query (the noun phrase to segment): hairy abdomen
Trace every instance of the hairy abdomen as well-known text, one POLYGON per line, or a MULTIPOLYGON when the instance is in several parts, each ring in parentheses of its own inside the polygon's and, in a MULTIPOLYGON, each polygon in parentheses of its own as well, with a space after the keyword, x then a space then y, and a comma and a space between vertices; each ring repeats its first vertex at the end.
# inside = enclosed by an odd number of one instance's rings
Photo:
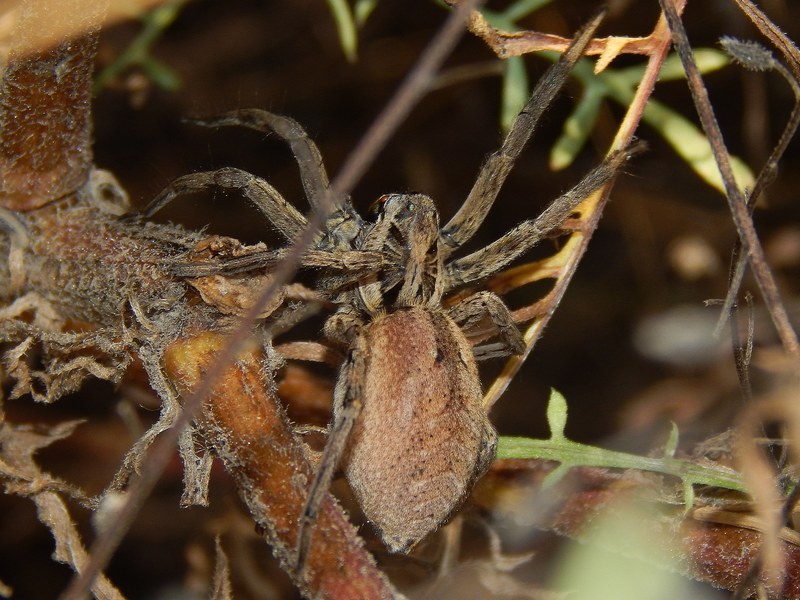
POLYGON ((445 521, 462 503, 476 478, 484 474, 495 454, 496 436, 482 405, 482 392, 471 347, 457 325, 441 311, 412 306, 377 318, 362 331, 369 349, 365 374, 363 408, 353 430, 345 465, 347 477, 368 519, 376 525, 388 547, 394 551, 405 551, 445 521))

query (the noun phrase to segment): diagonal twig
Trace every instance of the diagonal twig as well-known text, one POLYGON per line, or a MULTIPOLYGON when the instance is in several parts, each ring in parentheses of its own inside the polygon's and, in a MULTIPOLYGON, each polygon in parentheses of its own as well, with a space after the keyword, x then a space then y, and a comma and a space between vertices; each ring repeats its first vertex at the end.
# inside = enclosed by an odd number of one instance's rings
POLYGON ((755 277, 771 317, 785 350, 793 357, 795 361, 800 362, 800 343, 792 327, 774 278, 767 263, 743 194, 736 184, 727 150, 705 87, 693 58, 690 44, 681 20, 672 0, 659 0, 672 32, 674 45, 683 65, 697 112, 704 130, 711 144, 712 151, 724 183, 728 202, 736 229, 746 251, 755 277))

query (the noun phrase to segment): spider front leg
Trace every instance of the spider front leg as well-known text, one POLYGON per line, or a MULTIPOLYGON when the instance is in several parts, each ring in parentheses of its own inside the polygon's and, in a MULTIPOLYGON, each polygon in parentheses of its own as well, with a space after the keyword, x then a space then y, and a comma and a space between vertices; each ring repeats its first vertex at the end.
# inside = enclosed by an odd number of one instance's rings
POLYGON ((329 180, 321 154, 317 146, 308 136, 302 126, 293 119, 258 109, 241 109, 210 118, 192 120, 193 123, 206 127, 236 126, 245 127, 262 133, 273 132, 286 141, 294 155, 299 168, 303 187, 311 207, 318 207, 329 188, 329 180))
POLYGON ((477 346, 473 347, 473 354, 477 360, 481 360, 513 354, 522 354, 525 349, 524 338, 514 322, 510 311, 501 298, 492 292, 482 291, 471 295, 448 310, 449 315, 464 332, 467 338, 486 338, 499 334, 501 342, 477 346))
POLYGON ((540 79, 523 110, 516 117, 500 149, 489 157, 482 167, 478 176, 465 202, 454 216, 441 230, 442 250, 448 255, 472 238, 485 219, 511 169, 533 133, 540 117, 549 106, 564 84, 570 71, 583 54, 604 16, 602 11, 577 34, 558 62, 551 66, 540 79))
POLYGON ((215 171, 199 172, 179 177, 171 183, 142 211, 144 216, 149 218, 174 200, 183 195, 200 192, 212 188, 219 188, 236 191, 244 195, 273 225, 288 242, 296 239, 307 225, 307 220, 301 213, 285 200, 281 194, 266 181, 245 171, 230 167, 226 167, 215 171))
MULTIPOLYGON (((319 149, 299 123, 293 119, 258 109, 240 109, 216 117, 192 121, 197 124, 208 127, 223 126, 240 126, 264 133, 273 132, 287 142, 297 162, 304 190, 310 206, 315 210, 324 204, 324 200, 330 189, 329 179, 319 149)), ((349 247, 366 225, 360 215, 356 212, 348 198, 339 206, 329 214, 325 229, 329 232, 330 242, 336 248, 349 247)))
POLYGON ((494 242, 477 251, 447 264, 447 290, 466 284, 483 279, 497 272, 528 251, 545 237, 559 227, 589 195, 610 181, 633 156, 644 150, 644 144, 637 144, 629 148, 616 152, 589 173, 573 188, 550 204, 544 212, 535 219, 524 221, 494 242))

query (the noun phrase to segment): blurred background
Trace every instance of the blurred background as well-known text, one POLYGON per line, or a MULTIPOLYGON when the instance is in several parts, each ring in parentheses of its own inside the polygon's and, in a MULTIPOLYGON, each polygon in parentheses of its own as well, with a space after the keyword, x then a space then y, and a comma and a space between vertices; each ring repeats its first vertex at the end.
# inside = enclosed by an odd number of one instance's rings
MULTIPOLYGON (((526 365, 491 413, 500 434, 546 437, 545 404, 550 388, 561 390, 570 406, 567 436, 580 441, 642 454, 664 444, 672 421, 682 432, 682 449, 727 429, 742 403, 729 341, 711 336, 718 314, 703 302, 725 297, 729 251, 736 236, 724 197, 699 178, 653 128, 643 124, 637 135, 650 146, 618 179, 601 225, 562 303, 526 365)), ((266 178, 300 209, 307 209, 292 154, 275 138, 244 130, 201 128, 184 120, 253 106, 295 117, 317 143, 333 176, 445 20, 446 10, 435 2, 402 3, 380 0, 359 31, 356 57, 345 56, 330 5, 321 1, 195 0, 183 4, 149 49, 155 68, 127 67, 104 83, 95 100, 96 163, 116 174, 137 206, 143 206, 175 177, 196 171, 234 165, 266 178)), ((466 197, 483 159, 499 146, 503 65, 482 42, 467 33, 447 61, 441 86, 424 97, 353 192, 354 202, 364 212, 382 193, 416 191, 433 196, 445 222, 466 197)), ((181 470, 177 461, 107 573, 132 598, 193 598, 191 577, 200 579, 212 569, 213 533, 237 530, 241 568, 249 582, 239 597, 292 598, 291 587, 257 541, 222 469, 215 471, 211 509, 177 509, 181 470)), ((34 406, 24 399, 6 405, 20 420, 61 420, 68 416, 93 417, 75 436, 43 454, 48 469, 99 493, 131 441, 121 411, 132 410, 145 420, 156 415, 158 403, 134 375, 119 391, 98 383, 53 407, 34 406), (108 402, 108 396, 125 397, 127 410, 108 402)), ((521 157, 472 248, 494 240, 523 219, 534 217, 603 158, 624 110, 619 104, 603 104, 586 146, 569 167, 555 173, 549 166, 550 151, 583 88, 573 81, 546 114, 534 139, 521 157)), ((727 66, 707 75, 706 81, 729 148, 757 171, 771 150, 793 106, 792 90, 779 76, 727 66)), ((53 542, 24 500, 0 497, 0 578, 17 590, 16 598, 54 598, 70 572, 49 560, 53 542)), ((800 265, 800 145, 792 144, 756 216, 757 228, 791 314, 798 314, 797 276, 800 265)), ((278 240, 265 220, 243 199, 217 192, 180 199, 157 217, 251 242, 278 240)), ((689 2, 684 18, 693 47, 715 47, 721 35, 761 40, 758 33, 729 0, 689 2)), ((596 11, 597 1, 554 1, 517 22, 523 28, 568 36, 596 11)), ((756 350, 752 375, 756 392, 766 390, 781 369, 779 346, 752 281, 744 285, 755 293, 756 350)), ((600 35, 647 36, 656 21, 659 6, 653 2, 614 1, 600 35)), ((142 21, 136 17, 103 30, 97 69, 114 64, 144 30, 142 21)), ((654 97, 691 121, 697 122, 684 81, 659 84, 654 97)), ((792 39, 800 38, 800 5, 778 0, 759 4, 792 39)), ((507 298, 513 308, 531 303, 547 289, 532 287, 507 298)), ((530 55, 523 64, 532 83, 545 71, 550 61, 530 55)), ((291 335, 301 339, 318 339, 321 320, 312 320, 291 335)), ((621 57, 612 69, 642 64, 642 57, 621 57)), ((500 370, 501 360, 483 366, 486 383, 500 370)), ((532 256, 552 254, 554 244, 546 241, 532 256)), ((427 571, 412 562, 393 568, 427 571)), ((334 374, 317 368, 322 383, 334 374)), ((500 10, 512 3, 490 3, 490 9, 500 10)))

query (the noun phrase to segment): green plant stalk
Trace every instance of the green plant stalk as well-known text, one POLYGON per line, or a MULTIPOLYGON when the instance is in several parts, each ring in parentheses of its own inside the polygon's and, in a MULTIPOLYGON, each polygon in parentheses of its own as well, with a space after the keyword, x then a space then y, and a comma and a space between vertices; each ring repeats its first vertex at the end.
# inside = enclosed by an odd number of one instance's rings
MULTIPOLYGON (((705 135, 690 121, 660 102, 650 99, 642 116, 643 121, 655 129, 673 148, 677 153, 704 181, 716 189, 724 191, 723 183, 713 158, 710 145, 705 135)), ((637 83, 641 77, 642 69, 637 67, 617 71, 608 70, 598 75, 593 74, 593 66, 590 61, 582 60, 575 66, 572 75, 588 88, 601 85, 605 95, 624 106, 628 105, 633 97, 637 83)), ((695 50, 696 59, 703 74, 719 69, 729 62, 724 53, 711 49, 695 50)), ((752 188, 756 179, 748 166, 740 159, 732 157, 733 169, 739 188, 752 188)), ((677 57, 672 56, 667 59, 661 81, 683 78, 682 70, 676 68, 677 57)))
POLYGON ((640 456, 601 448, 576 442, 565 438, 547 440, 508 436, 500 436, 498 448, 498 458, 554 460, 570 467, 583 466, 641 470, 674 476, 684 480, 689 480, 692 484, 713 486, 743 492, 747 492, 743 479, 737 472, 719 465, 704 465, 686 460, 668 457, 659 458, 640 456))
POLYGON ((552 485, 572 468, 581 466, 607 468, 630 469, 653 472, 677 477, 683 482, 684 502, 687 510, 692 507, 694 498, 693 485, 703 485, 716 487, 748 493, 743 478, 736 472, 722 465, 706 464, 674 458, 673 454, 677 445, 677 428, 673 426, 663 457, 646 457, 601 448, 569 440, 564 434, 567 416, 567 402, 560 393, 553 389, 548 403, 547 418, 551 431, 551 437, 547 440, 507 436, 500 436, 497 457, 501 459, 539 459, 559 462, 560 466, 548 475, 543 484, 544 488, 552 485))

